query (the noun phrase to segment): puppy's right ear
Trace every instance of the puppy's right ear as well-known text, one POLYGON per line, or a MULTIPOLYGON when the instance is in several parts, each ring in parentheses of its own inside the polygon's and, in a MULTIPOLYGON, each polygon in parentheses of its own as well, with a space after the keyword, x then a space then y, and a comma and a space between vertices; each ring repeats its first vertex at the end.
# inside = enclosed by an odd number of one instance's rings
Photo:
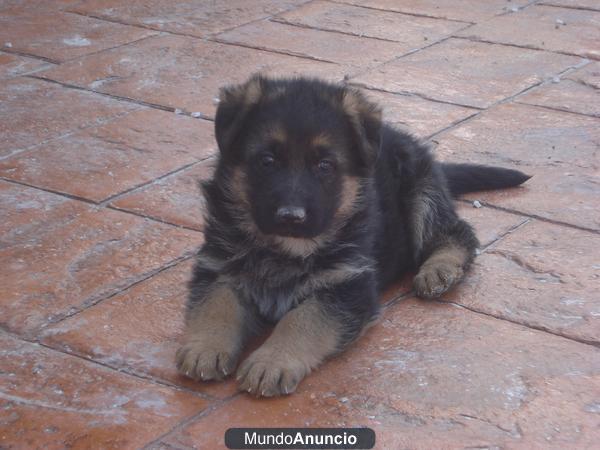
POLYGON ((219 99, 220 99, 215 119, 215 133, 220 152, 224 156, 231 154, 235 147, 236 138, 238 137, 249 112, 253 106, 257 104, 262 96, 263 90, 263 79, 256 74, 245 83, 237 85, 228 86, 221 89, 219 99))

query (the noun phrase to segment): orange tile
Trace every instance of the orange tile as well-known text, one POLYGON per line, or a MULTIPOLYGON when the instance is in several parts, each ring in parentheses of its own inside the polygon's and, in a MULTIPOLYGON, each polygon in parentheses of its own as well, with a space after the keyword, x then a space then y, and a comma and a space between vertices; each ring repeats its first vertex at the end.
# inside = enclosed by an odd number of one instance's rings
POLYGON ((595 360, 600 352, 595 348, 440 303, 406 300, 387 310, 383 319, 345 353, 325 364, 302 382, 297 393, 274 399, 254 399, 245 394, 164 439, 161 445, 179 448, 222 448, 225 430, 231 427, 321 427, 369 426, 377 432, 377 448, 395 448, 544 447, 550 442, 573 447, 592 446, 598 436, 596 416, 592 413, 596 400, 594 391, 600 389, 600 374, 595 360))
POLYGON ((202 37, 228 29, 278 13, 302 4, 309 0, 261 0, 257 1, 239 0, 212 0, 208 2, 191 2, 183 0, 162 1, 158 0, 132 0, 125 2, 118 0, 88 0, 72 6, 69 10, 88 15, 139 25, 157 30, 202 37))
POLYGON ((515 94, 580 62, 580 58, 506 46, 482 43, 459 39, 450 39, 441 43, 378 67, 350 80, 368 87, 377 88, 392 92, 420 94, 432 99, 474 107, 485 108, 505 98, 515 94))
POLYGON ((76 449, 101 448, 136 449, 171 430, 178 422, 200 412, 208 406, 208 402, 188 392, 182 392, 113 371, 92 363, 0 334, 0 363, 2 367, 0 384, 0 447, 5 448, 37 448, 54 449, 71 448, 76 449))
POLYGON ((104 125, 90 128, 0 161, 0 176, 32 185, 88 199, 96 203, 205 158, 214 153, 213 123, 195 119, 160 110, 146 109, 133 113, 104 125))
POLYGON ((168 226, 116 211, 92 208, 88 205, 41 191, 2 182, 0 186, 0 209, 6 212, 0 225, 0 260, 5 261, 0 276, 0 283, 3 287, 0 297, 0 321, 5 328, 20 333, 35 334, 39 328, 116 292, 197 248, 202 240, 201 234, 168 226))
POLYGON ((597 145, 600 135, 600 119, 518 104, 504 104, 483 113, 474 119, 435 137, 439 144, 435 151, 442 160, 497 165, 520 170, 534 176, 519 188, 465 195, 465 197, 525 213, 593 229, 600 230, 600 218, 597 200, 599 192, 597 171, 589 164, 596 159, 597 145))
POLYGON ((106 49, 118 46, 150 36, 157 33, 150 30, 113 23, 100 20, 61 12, 31 10, 24 14, 3 14, 0 18, 0 42, 12 42, 12 50, 49 59, 56 62, 61 62, 106 49))
POLYGON ((204 227, 203 206, 203 200, 199 182, 209 178, 215 161, 211 159, 196 165, 172 176, 157 181, 143 188, 121 197, 112 202, 111 205, 117 208, 135 212, 142 215, 159 219, 171 223, 185 226, 191 228, 200 230, 204 227))
POLYGON ((274 75, 287 75, 308 74, 342 81, 344 69, 337 65, 190 38, 173 35, 156 37, 80 59, 75 62, 66 63, 43 72, 43 77, 99 91, 184 110, 188 112, 199 112, 209 116, 215 112, 214 98, 218 96, 219 87, 226 84, 245 81, 250 74, 260 71, 274 75))
POLYGON ((0 86, 0 158, 8 156, 13 153, 24 149, 92 125, 97 125, 107 120, 119 117, 140 107, 83 91, 70 89, 45 81, 21 78, 17 78, 3 82, 0 86))
POLYGON ((558 8, 546 6, 534 5, 521 11, 497 17, 464 30, 456 34, 470 38, 515 45, 579 55, 587 58, 600 59, 600 49, 598 45, 600 38, 600 29, 597 24, 600 19, 600 11, 596 12, 584 10, 558 8))
POLYGON ((188 261, 166 270, 139 284, 54 326, 48 328, 44 333, 43 342, 53 347, 83 356, 110 366, 116 369, 147 376, 219 397, 226 397, 236 393, 237 387, 231 379, 224 382, 196 382, 178 374, 175 365, 175 354, 181 343, 183 328, 185 303, 187 296, 187 282, 191 274, 192 262, 188 261))

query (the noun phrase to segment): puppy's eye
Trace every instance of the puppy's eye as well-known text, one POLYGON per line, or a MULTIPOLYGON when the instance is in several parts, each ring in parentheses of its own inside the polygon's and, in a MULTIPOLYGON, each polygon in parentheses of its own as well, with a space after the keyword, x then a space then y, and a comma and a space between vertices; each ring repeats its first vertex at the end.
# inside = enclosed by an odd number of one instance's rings
POLYGON ((335 168, 334 164, 332 161, 325 159, 321 160, 320 160, 318 164, 318 168, 321 173, 327 174, 332 172, 335 168))
POLYGON ((268 154, 264 154, 260 156, 260 162, 263 167, 268 167, 272 165, 275 161, 274 157, 272 155, 268 154))

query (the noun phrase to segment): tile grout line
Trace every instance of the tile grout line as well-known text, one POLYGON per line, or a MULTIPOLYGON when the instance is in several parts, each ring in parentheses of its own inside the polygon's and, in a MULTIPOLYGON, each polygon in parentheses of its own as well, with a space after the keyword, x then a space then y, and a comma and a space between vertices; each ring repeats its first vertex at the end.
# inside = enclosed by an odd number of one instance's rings
POLYGON ((60 65, 61 61, 56 60, 49 58, 28 53, 17 50, 15 50, 10 47, 3 46, 0 47, 0 51, 11 54, 37 60, 56 65, 60 65))
POLYGON ((42 342, 36 339, 31 339, 8 330, 0 328, 0 332, 9 336, 19 341, 42 347, 45 349, 70 357, 85 361, 103 368, 112 372, 117 372, 136 379, 146 381, 160 386, 170 388, 182 392, 188 393, 208 401, 216 400, 217 398, 211 395, 174 384, 168 383, 162 380, 135 372, 131 372, 126 369, 114 367, 100 361, 93 359, 82 354, 69 352, 42 342))
POLYGON ((108 204, 130 194, 144 189, 168 178, 179 174, 213 159, 215 155, 210 155, 205 157, 201 158, 170 171, 148 181, 146 181, 108 197, 97 203, 98 207, 112 206, 108 204))
POLYGON ((545 333, 584 345, 588 345, 596 348, 600 348, 600 342, 583 339, 556 332, 542 326, 538 326, 526 322, 524 323, 505 317, 482 311, 454 302, 441 300, 434 300, 436 303, 453 305, 471 312, 514 324, 521 326, 525 328, 545 333))
POLYGON ((538 6, 544 6, 559 9, 577 10, 587 12, 600 12, 600 9, 595 9, 591 7, 578 6, 562 5, 557 5, 546 3, 542 1, 537 3, 538 6))
POLYGON ((258 45, 247 44, 239 42, 226 41, 216 36, 209 38, 205 40, 212 42, 230 46, 240 47, 250 49, 293 57, 299 58, 312 61, 330 64, 338 66, 347 66, 347 64, 338 63, 338 62, 305 54, 291 51, 272 49, 258 45))
POLYGON ((494 45, 498 45, 517 48, 543 52, 567 56, 589 59, 594 60, 600 60, 591 57, 587 55, 583 55, 562 51, 546 49, 541 48, 527 45, 524 44, 522 45, 500 42, 493 41, 480 38, 466 36, 452 35, 451 37, 455 39, 465 40, 467 41, 494 45))
POLYGON ((534 214, 499 206, 480 200, 483 205, 490 208, 515 215, 522 216, 548 223, 558 226, 563 226, 590 233, 596 234, 600 234, 600 230, 596 230, 591 228, 584 227, 579 225, 571 224, 567 222, 558 221, 534 214))
POLYGON ((391 94, 407 97, 417 97, 431 102, 460 107, 471 109, 480 112, 485 110, 485 108, 475 106, 452 102, 436 99, 420 93, 408 91, 396 91, 388 90, 383 88, 366 85, 360 82, 352 81, 351 79, 346 81, 346 85, 355 87, 369 91, 380 92, 380 93, 391 94))
POLYGON ((275 16, 271 18, 268 21, 280 24, 305 29, 316 31, 321 31, 330 33, 339 34, 345 36, 351 36, 363 39, 380 41, 399 44, 401 41, 384 38, 373 36, 343 31, 331 28, 322 27, 318 27, 298 22, 293 22, 286 19, 282 17, 275 16))
POLYGON ((154 445, 158 444, 163 440, 173 434, 181 430, 191 423, 201 419, 233 401, 241 395, 241 393, 237 392, 223 399, 220 399, 208 405, 206 409, 204 409, 197 413, 192 415, 186 419, 183 419, 176 424, 168 431, 160 435, 140 448, 143 450, 151 450, 154 445))
MULTIPOLYGON (((71 136, 80 132, 96 127, 107 125, 128 115, 135 112, 142 111, 142 108, 138 107, 109 117, 91 122, 78 128, 55 137, 50 138, 26 147, 16 149, 11 153, 5 156, 0 156, 0 161, 6 160, 14 156, 37 148, 71 136)), ((40 79, 40 81, 45 81, 47 80, 40 79)), ((29 77, 27 74, 25 77, 29 77)))
POLYGON ((128 97, 107 93, 76 85, 54 80, 46 77, 31 75, 27 75, 24 77, 34 79, 59 85, 69 89, 73 89, 96 94, 110 98, 142 106, 175 113, 177 108, 153 103, 143 101, 128 97))
POLYGON ((126 292, 140 284, 159 274, 176 266, 194 257, 194 251, 190 251, 165 263, 165 264, 157 268, 151 270, 136 277, 129 283, 122 286, 115 286, 113 291, 97 295, 96 297, 92 296, 83 300, 83 305, 77 307, 73 307, 71 312, 65 313, 54 320, 48 322, 39 327, 35 331, 35 335, 43 334, 48 329, 62 323, 67 320, 82 313, 90 308, 100 304, 116 296, 126 292))
POLYGON ((346 6, 353 6, 359 8, 374 10, 379 11, 396 13, 416 17, 427 18, 432 19, 443 20, 453 22, 464 23, 470 25, 476 24, 476 22, 473 22, 461 20, 423 14, 401 11, 380 8, 372 6, 362 5, 352 3, 342 2, 334 0, 326 0, 327 2, 346 6))
MULTIPOLYGON (((485 108, 482 108, 470 116, 463 119, 454 124, 435 132, 426 139, 437 144, 437 143, 434 139, 439 135, 448 131, 460 124, 470 121, 478 117, 485 112, 488 111, 497 106, 509 103, 513 101, 516 103, 523 104, 515 100, 515 99, 547 83, 551 82, 552 79, 563 76, 563 75, 579 69, 592 62, 588 59, 584 59, 576 64, 568 67, 560 71, 551 77, 547 77, 531 85, 516 93, 492 103, 485 108)), ((456 105, 460 107, 464 105, 456 105)), ((474 108, 471 105, 470 108, 474 108)))
POLYGON ((568 110, 564 108, 550 106, 524 102, 526 101, 518 101, 518 99, 514 102, 523 105, 530 106, 540 108, 563 113, 574 114, 580 116, 591 118, 600 118, 600 113, 594 114, 587 113, 583 113, 576 111, 568 110))

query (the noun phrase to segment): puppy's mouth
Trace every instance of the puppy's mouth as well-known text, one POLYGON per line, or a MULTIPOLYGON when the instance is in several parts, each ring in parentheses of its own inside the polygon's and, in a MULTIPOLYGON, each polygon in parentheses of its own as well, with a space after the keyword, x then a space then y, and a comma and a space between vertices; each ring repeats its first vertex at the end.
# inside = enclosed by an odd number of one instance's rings
POLYGON ((290 225, 280 225, 275 228, 271 234, 281 237, 302 238, 312 238, 316 236, 315 234, 310 232, 306 227, 290 225))

